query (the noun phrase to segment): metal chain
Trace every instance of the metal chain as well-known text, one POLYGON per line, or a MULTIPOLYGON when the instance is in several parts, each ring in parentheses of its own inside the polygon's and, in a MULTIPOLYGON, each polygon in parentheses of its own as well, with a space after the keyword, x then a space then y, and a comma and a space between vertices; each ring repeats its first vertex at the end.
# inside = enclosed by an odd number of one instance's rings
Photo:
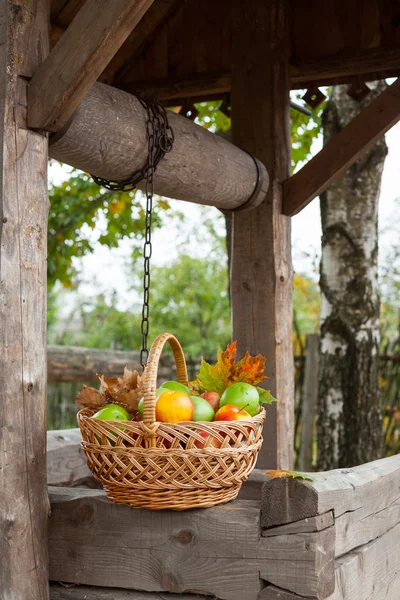
POLYGON ((147 362, 148 354, 149 312, 150 287, 151 283, 150 274, 150 261, 152 254, 152 216, 154 188, 154 174, 159 163, 166 153, 171 151, 174 140, 174 134, 169 124, 167 114, 164 108, 155 100, 137 93, 135 94, 147 112, 146 130, 148 145, 148 156, 145 165, 139 170, 123 181, 118 182, 91 175, 94 182, 113 191, 132 191, 140 181, 145 180, 146 209, 145 216, 145 238, 143 250, 144 266, 142 319, 141 323, 142 343, 140 354, 140 365, 144 368, 147 362))

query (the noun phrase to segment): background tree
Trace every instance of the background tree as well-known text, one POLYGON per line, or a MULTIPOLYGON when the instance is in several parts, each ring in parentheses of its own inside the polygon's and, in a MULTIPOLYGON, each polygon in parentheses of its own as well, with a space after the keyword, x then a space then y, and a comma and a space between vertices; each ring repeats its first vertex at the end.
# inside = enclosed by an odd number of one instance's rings
MULTIPOLYGON (((321 196, 322 252, 320 272, 321 306, 321 337, 318 420, 318 468, 322 470, 360 464, 379 458, 383 447, 381 402, 378 381, 379 357, 379 301, 377 283, 378 231, 378 205, 383 167, 387 152, 386 141, 382 139, 321 196)), ((323 118, 324 144, 342 130, 385 86, 382 81, 361 104, 347 95, 347 86, 333 87, 323 118)))

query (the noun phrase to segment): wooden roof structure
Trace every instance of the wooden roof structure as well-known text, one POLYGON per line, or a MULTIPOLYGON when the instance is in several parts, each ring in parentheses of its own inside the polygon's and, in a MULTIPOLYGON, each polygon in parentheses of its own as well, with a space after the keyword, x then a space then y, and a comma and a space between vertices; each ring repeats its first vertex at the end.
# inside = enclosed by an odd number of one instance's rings
POLYGON ((347 82, 358 97, 368 92, 365 82, 400 75, 400 4, 399 0, 87 0, 0 0, 0 161, 0 314, 1 382, 3 398, 0 407, 0 509, 0 521, 1 593, 7 598, 48 600, 48 586, 46 526, 49 506, 46 483, 46 253, 48 198, 46 173, 49 154, 77 167, 111 178, 120 168, 146 159, 145 119, 132 92, 138 90, 150 94, 167 106, 191 106, 194 102, 222 98, 231 115, 232 145, 178 115, 174 115, 175 141, 172 152, 161 161, 157 174, 161 189, 173 194, 180 188, 181 198, 230 210, 233 226, 231 250, 232 337, 238 340, 238 352, 262 353, 268 357, 269 388, 281 402, 269 408, 259 468, 289 468, 293 460, 294 387, 292 337, 292 280, 290 218, 329 185, 400 118, 400 79, 393 83, 297 173, 291 177, 289 90, 306 88, 312 102, 320 86, 347 82))

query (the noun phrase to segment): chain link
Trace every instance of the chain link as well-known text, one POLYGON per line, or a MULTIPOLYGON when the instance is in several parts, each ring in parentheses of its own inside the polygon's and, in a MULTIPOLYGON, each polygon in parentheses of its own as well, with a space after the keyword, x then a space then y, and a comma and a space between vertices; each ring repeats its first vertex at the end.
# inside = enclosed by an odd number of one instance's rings
POLYGON ((99 185, 113 191, 133 191, 139 182, 145 180, 146 211, 145 216, 145 229, 143 253, 144 263, 142 320, 141 324, 142 344, 140 355, 140 364, 144 368, 147 362, 148 356, 149 308, 151 277, 150 279, 150 261, 152 254, 152 224, 154 185, 154 174, 159 163, 166 153, 171 151, 174 140, 174 135, 168 121, 166 110, 155 100, 137 93, 135 94, 147 112, 146 131, 148 146, 148 156, 145 165, 139 170, 123 181, 118 182, 91 175, 94 181, 99 185))

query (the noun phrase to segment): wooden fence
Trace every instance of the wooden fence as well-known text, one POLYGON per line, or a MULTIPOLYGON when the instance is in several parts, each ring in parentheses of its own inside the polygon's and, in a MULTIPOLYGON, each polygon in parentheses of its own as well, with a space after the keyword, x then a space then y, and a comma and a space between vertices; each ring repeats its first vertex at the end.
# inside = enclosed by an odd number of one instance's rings
POLYGON ((80 435, 78 430, 48 432, 48 478, 51 507, 49 535, 50 579, 55 582, 51 588, 51 600, 193 600, 200 598, 214 600, 398 600, 400 596, 400 455, 353 468, 313 474, 313 482, 285 479, 271 479, 256 469, 247 483, 243 486, 238 500, 219 507, 182 512, 137 510, 110 502, 102 490, 76 486, 94 486, 79 445, 80 435))

